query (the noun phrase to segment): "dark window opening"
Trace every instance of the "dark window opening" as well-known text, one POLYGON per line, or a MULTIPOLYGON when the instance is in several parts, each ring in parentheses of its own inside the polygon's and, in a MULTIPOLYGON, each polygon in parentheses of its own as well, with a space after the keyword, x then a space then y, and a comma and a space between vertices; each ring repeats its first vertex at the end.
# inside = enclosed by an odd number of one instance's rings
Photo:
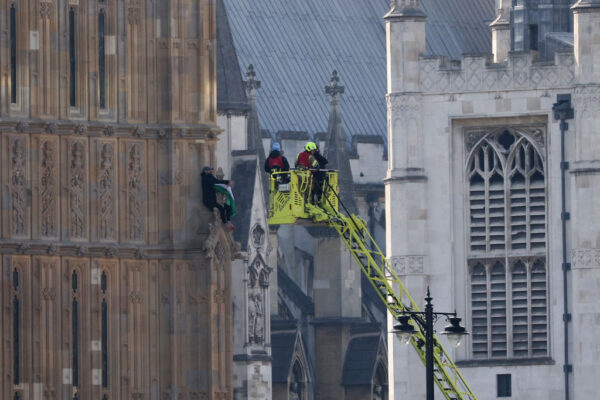
POLYGON ((10 61, 11 83, 11 103, 17 103, 17 65, 16 61, 17 55, 17 49, 16 26, 16 9, 14 3, 10 9, 10 61))
POLYGON ((498 374, 497 377, 497 397, 511 397, 512 395, 511 382, 511 374, 498 374))
POLYGON ((69 13, 69 54, 70 76, 70 106, 75 108, 76 104, 76 53, 75 30, 75 12, 73 8, 70 8, 69 13))
POLYGON ((107 281, 107 276, 105 271, 103 271, 101 277, 101 283, 102 297, 103 295, 101 306, 101 341, 102 375, 102 387, 107 389, 108 385, 108 307, 106 299, 107 281))
POLYGON ((98 47, 99 89, 99 98, 100 108, 102 109, 106 108, 106 70, 105 47, 105 14, 103 10, 101 10, 98 16, 98 47))
POLYGON ((78 350, 79 345, 78 322, 78 302, 77 297, 78 279, 77 272, 73 270, 72 277, 72 288, 73 292, 72 305, 72 383, 73 387, 79 387, 78 350))
POLYGON ((20 383, 19 370, 19 321, 19 300, 16 293, 13 300, 13 382, 16 386, 20 383))
POLYGON ((531 24, 533 25, 529 25, 529 34, 530 50, 538 50, 538 25, 536 24, 531 24))
MULTIPOLYGON (((20 369, 19 350, 20 312, 20 307, 18 295, 19 279, 19 273, 16 267, 13 271, 13 288, 14 292, 13 305, 13 383, 17 386, 20 382, 20 378, 19 373, 20 369)), ((16 399, 19 393, 15 393, 16 399)))

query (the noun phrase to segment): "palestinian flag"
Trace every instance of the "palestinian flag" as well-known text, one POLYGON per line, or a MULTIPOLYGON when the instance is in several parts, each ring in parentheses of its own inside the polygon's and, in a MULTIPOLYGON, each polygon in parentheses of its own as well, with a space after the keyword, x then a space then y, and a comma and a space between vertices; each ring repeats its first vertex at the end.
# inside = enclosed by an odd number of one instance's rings
POLYGON ((231 217, 235 216, 236 214, 236 205, 234 197, 230 187, 228 185, 222 184, 215 184, 214 187, 215 191, 224 195, 225 197, 225 204, 231 207, 231 217))

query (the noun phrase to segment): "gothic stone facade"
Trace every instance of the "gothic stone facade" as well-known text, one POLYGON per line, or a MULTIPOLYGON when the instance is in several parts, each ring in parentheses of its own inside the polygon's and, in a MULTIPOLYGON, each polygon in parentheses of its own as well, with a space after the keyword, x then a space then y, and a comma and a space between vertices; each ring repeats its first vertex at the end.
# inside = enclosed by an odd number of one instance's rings
POLYGON ((222 230, 220 220, 202 206, 199 176, 202 165, 216 165, 215 15, 214 2, 205 0, 133 1, 118 0, 1 0, 0 5, 0 49, 1 259, 2 277, 0 347, 1 398, 6 399, 228 399, 232 397, 231 288, 231 261, 236 248, 230 235, 222 230))
MULTIPOLYGON (((534 63, 533 53, 508 53, 510 35, 494 34, 494 62, 485 57, 464 57, 458 62, 418 57, 425 52, 425 15, 399 0, 387 17, 388 47, 388 102, 390 159, 386 187, 388 255, 414 297, 419 299, 429 285, 438 311, 458 310, 472 336, 453 355, 479 400, 508 396, 521 399, 565 398, 567 390, 573 399, 596 397, 595 381, 599 360, 598 323, 599 242, 600 139, 597 133, 600 77, 595 59, 600 54, 597 40, 600 3, 582 0, 573 6, 575 34, 574 51, 556 53, 552 63, 534 63), (561 130, 552 110, 558 94, 570 94, 575 112, 566 132, 566 157, 570 165, 561 166, 561 130), (561 214, 561 168, 566 168, 567 211, 571 211, 566 238, 570 264, 562 265, 562 219, 568 217, 561 214), (568 324, 570 338, 565 344, 564 324, 568 324)), ((412 350, 389 336, 390 378, 392 399, 423 397, 424 370, 412 350)), ((511 7, 510 2, 501 2, 500 13, 511 7)))

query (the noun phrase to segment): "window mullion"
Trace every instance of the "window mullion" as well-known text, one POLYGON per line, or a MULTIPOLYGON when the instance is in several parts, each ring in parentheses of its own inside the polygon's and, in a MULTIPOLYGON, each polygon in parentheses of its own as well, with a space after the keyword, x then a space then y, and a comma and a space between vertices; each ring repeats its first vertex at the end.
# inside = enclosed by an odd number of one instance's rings
POLYGON ((528 356, 532 358, 533 352, 533 334, 532 305, 532 282, 531 275, 532 277, 533 260, 526 260, 526 267, 527 275, 526 273, 527 289, 527 315, 528 343, 528 356))
POLYGON ((493 351, 492 350, 493 343, 492 336, 492 299, 491 292, 492 294, 491 273, 491 265, 488 263, 485 264, 486 276, 486 289, 487 311, 487 329, 488 351, 488 359, 492 358, 493 351))

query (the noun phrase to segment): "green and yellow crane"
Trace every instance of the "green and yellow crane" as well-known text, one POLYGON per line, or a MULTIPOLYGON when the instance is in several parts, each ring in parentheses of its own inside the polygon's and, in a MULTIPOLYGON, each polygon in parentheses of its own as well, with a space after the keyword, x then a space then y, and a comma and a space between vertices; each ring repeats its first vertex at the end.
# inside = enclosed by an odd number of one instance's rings
MULTIPOLYGON (((296 224, 328 226, 335 229, 348 248, 382 301, 395 320, 407 315, 419 312, 419 308, 412 298, 366 227, 366 222, 360 217, 350 213, 346 210, 338 195, 338 176, 336 171, 319 171, 323 179, 314 179, 314 172, 307 170, 276 172, 271 175, 270 184, 269 225, 296 224), (321 197, 315 205, 310 202, 311 192, 316 184, 321 185, 321 197), (346 213, 339 212, 340 204, 346 213)), ((447 400, 476 400, 475 396, 458 369, 436 336, 433 334, 433 379, 447 400)), ((426 337, 424 325, 411 322, 417 332, 411 336, 410 342, 425 365, 426 359, 426 337)))

